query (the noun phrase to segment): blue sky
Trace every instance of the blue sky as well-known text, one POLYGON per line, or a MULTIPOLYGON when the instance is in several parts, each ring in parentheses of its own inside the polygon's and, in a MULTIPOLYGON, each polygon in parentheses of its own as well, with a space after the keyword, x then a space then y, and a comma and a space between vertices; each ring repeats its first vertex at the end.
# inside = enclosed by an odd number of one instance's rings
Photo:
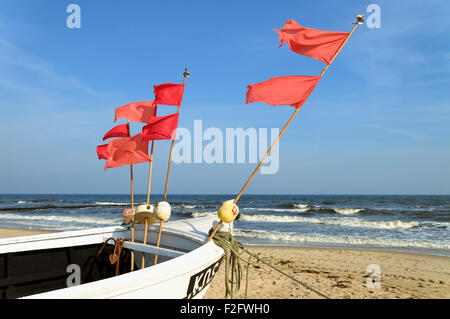
MULTIPOLYGON (((381 7, 381 28, 359 27, 306 102, 280 142, 280 168, 276 175, 257 175, 248 189, 248 193, 275 194, 450 194, 450 21, 450 3, 446 1, 196 1, 50 1, 0 0, 0 109, 2 116, 0 131, 0 193, 129 193, 129 168, 123 167, 104 171, 104 162, 97 159, 95 149, 105 132, 112 128, 115 108, 133 101, 153 100, 153 85, 168 82, 181 82, 185 66, 192 73, 186 85, 179 125, 192 130, 194 120, 202 119, 203 127, 232 128, 282 127, 294 110, 288 106, 273 107, 262 103, 245 104, 246 86, 281 75, 318 75, 324 66, 322 62, 290 52, 286 46, 278 48, 279 40, 274 30, 292 18, 303 26, 325 30, 351 31, 353 18, 373 3, 381 7), (66 8, 71 2, 81 6, 81 29, 68 29, 66 8)), ((172 165, 169 193, 237 193, 256 164, 181 164, 172 165)), ((170 142, 159 140, 156 144, 152 193, 163 193, 170 142)), ((135 188, 137 193, 146 193, 148 164, 137 164, 135 168, 135 188)), ((177 108, 165 105, 162 112, 173 113, 177 108)), ((131 127, 137 133, 139 124, 131 127)))

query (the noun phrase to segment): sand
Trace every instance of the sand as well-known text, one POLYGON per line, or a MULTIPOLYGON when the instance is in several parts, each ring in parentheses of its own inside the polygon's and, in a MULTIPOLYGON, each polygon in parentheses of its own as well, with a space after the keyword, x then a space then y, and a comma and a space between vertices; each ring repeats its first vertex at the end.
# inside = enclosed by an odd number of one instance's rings
MULTIPOLYGON (((354 298, 365 299, 380 298, 384 299, 411 298, 423 299, 428 298, 450 298, 450 257, 445 257, 401 252, 314 248, 247 246, 248 250, 256 254, 271 264, 312 287, 330 298, 354 298), (368 278, 374 271, 367 272, 367 267, 372 264, 377 264, 380 271, 379 289, 376 286, 375 280, 371 280, 372 288, 368 287, 368 278)), ((261 262, 250 266, 247 298, 301 299, 306 298, 324 298, 261 262)), ((222 266, 207 292, 205 298, 224 298, 225 287, 224 282, 224 267, 222 266)), ((240 291, 236 297, 244 299, 245 282, 242 282, 240 291)), ((371 269, 377 269, 376 265, 371 269)))
POLYGON ((0 238, 15 237, 23 236, 34 235, 49 233, 55 232, 56 231, 46 230, 40 230, 26 229, 6 228, 0 228, 0 238))
MULTIPOLYGON (((340 249, 285 247, 247 246, 247 249, 271 264, 333 299, 342 298, 354 298, 365 299, 380 298, 384 299, 411 298, 423 299, 430 298, 450 298, 450 258, 430 255, 387 251, 375 251, 340 249), (378 268, 380 272, 379 289, 376 282, 371 281, 373 287, 368 287, 368 277, 378 268), (375 265, 370 272, 366 272, 369 265, 375 265)), ((323 298, 284 275, 260 262, 250 266, 247 298, 268 299, 286 299, 323 298)), ((204 298, 224 298, 225 289, 224 280, 224 265, 222 264, 204 298)), ((0 228, 0 238, 48 233, 53 231, 5 228, 0 228)), ((241 285, 241 289, 235 298, 244 298, 245 280, 241 285)))

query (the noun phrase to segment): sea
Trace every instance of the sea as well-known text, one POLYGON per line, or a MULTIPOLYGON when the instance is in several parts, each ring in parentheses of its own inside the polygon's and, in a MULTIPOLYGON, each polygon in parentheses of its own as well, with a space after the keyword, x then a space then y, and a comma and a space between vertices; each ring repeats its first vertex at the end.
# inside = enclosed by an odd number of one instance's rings
MULTIPOLYGON (((243 195, 238 203, 240 215, 234 223, 233 233, 236 239, 247 245, 292 246, 334 248, 376 249, 425 253, 450 257, 450 196, 401 195, 243 195)), ((37 195, 23 194, 0 194, 0 227, 52 230, 66 231, 118 225, 122 224, 122 210, 130 207, 130 195, 81 195, 77 194, 65 195, 41 194, 37 195)), ((189 219, 210 215, 216 215, 216 211, 223 201, 233 199, 233 195, 169 195, 167 199, 172 207, 171 220, 189 219)), ((147 195, 135 195, 135 204, 145 203, 147 195)), ((151 195, 151 203, 156 203, 162 200, 162 195, 151 195)))

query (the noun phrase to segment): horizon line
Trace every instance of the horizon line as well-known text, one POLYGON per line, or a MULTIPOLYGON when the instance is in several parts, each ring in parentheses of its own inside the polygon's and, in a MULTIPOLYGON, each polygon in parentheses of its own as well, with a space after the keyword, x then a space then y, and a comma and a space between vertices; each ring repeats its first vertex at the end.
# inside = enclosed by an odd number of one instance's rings
MULTIPOLYGON (((323 196, 450 196, 450 194, 416 194, 374 193, 363 193, 359 194, 349 193, 337 193, 333 194, 329 193, 325 194, 317 194, 312 193, 294 194, 268 193, 253 193, 245 195, 258 196, 323 196)), ((0 193, 0 195, 117 195, 130 196, 130 193, 0 193)), ((234 196, 237 194, 225 193, 214 193, 206 194, 198 193, 194 194, 186 193, 176 193, 169 195, 180 196, 180 195, 187 196, 206 196, 204 195, 213 196, 234 196)), ((136 193, 132 196, 147 196, 147 193, 136 193)), ((162 196, 165 194, 161 193, 162 194, 151 194, 151 196, 162 196)))

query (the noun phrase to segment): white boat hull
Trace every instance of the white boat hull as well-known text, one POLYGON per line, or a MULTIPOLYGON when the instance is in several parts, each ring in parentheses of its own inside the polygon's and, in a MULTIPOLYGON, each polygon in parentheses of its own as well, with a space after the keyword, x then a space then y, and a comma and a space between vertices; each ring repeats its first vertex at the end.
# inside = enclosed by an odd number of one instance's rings
MULTIPOLYGON (((57 299, 64 298, 90 298, 161 299, 196 298, 202 298, 206 292, 210 283, 220 266, 224 253, 222 249, 211 242, 205 244, 214 217, 204 217, 164 223, 160 246, 164 248, 171 248, 167 252, 168 256, 179 256, 172 259, 159 255, 157 265, 153 265, 153 256, 147 253, 156 248, 142 244, 144 233, 143 225, 135 225, 135 242, 137 247, 135 251, 135 264, 139 267, 133 271, 113 277, 78 285, 37 294, 29 295, 23 298, 57 299), (140 270, 142 252, 146 252, 145 267, 140 270)), ((0 254, 66 247, 74 247, 78 246, 103 243, 108 237, 123 238, 131 238, 130 226, 119 226, 85 230, 4 239, 0 240, 0 254)), ((159 225, 150 225, 147 243, 154 243, 156 238, 159 225)), ((124 248, 130 248, 133 244, 126 242, 124 248)))

